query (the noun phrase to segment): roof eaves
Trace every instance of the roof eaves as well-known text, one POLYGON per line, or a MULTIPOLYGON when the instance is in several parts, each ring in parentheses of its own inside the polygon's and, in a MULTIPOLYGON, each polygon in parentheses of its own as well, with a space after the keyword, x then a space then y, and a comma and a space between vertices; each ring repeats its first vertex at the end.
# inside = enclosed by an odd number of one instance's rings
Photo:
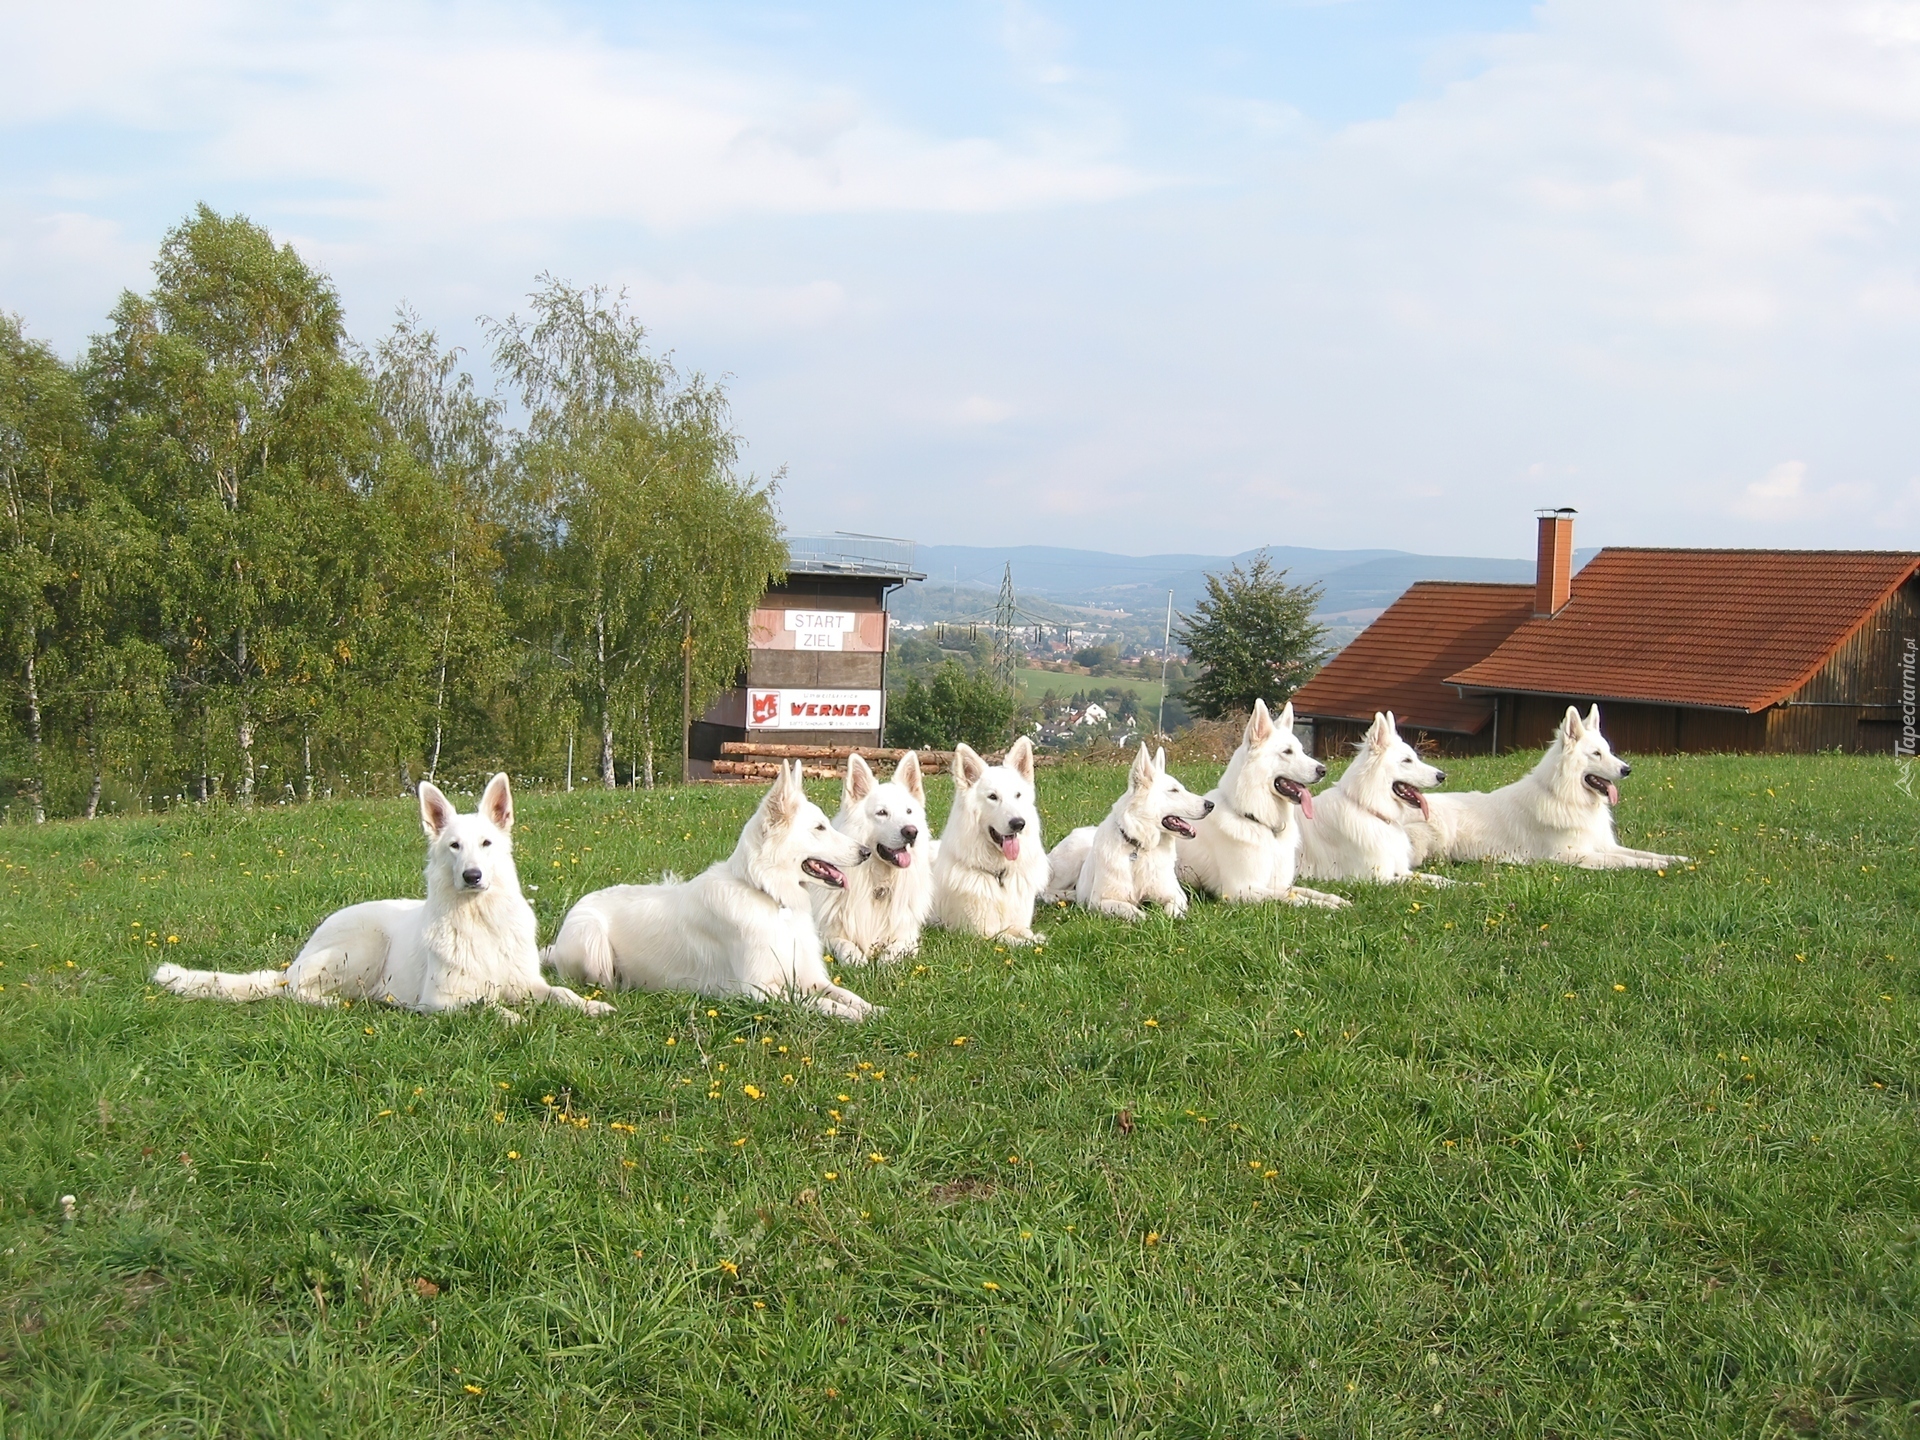
POLYGON ((1464 693, 1493 696, 1510 694, 1549 698, 1583 698, 1598 702, 1657 705, 1740 714, 1756 714, 1772 706, 1773 701, 1751 707, 1737 704, 1717 704, 1687 700, 1677 700, 1671 697, 1625 694, 1611 694, 1599 690, 1583 689, 1576 691, 1564 689, 1542 690, 1510 685, 1491 686, 1460 682, 1457 677, 1451 677, 1443 683, 1451 684, 1464 693))

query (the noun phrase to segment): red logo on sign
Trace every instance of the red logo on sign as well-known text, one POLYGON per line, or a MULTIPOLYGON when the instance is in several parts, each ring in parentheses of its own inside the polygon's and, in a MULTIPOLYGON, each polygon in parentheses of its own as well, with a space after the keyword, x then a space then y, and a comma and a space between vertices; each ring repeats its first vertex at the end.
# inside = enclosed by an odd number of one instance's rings
POLYGON ((751 695, 751 723, 756 727, 769 725, 777 721, 779 714, 779 697, 777 692, 768 692, 751 695))

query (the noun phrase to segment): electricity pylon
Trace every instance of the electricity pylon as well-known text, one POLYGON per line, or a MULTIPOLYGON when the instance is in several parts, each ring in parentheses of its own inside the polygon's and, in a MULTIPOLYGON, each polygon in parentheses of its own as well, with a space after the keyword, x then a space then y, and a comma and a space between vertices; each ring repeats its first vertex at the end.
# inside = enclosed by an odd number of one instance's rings
POLYGON ((1009 561, 1005 569, 995 613, 993 671, 995 679, 1003 688, 1011 689, 1013 684, 1014 658, 1014 630, 1016 615, 1015 596, 1009 561))

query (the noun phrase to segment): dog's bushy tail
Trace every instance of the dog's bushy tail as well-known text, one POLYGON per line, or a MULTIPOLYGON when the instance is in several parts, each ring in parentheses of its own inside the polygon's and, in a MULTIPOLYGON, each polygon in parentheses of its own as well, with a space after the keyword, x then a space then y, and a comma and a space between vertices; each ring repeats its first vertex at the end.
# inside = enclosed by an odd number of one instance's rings
POLYGON ((235 1002, 247 1002, 277 995, 285 991, 286 974, 278 970, 265 970, 247 973, 237 973, 191 970, 166 962, 153 972, 152 980, 177 994, 190 998, 225 1000, 235 1002))
POLYGON ((542 962, 564 978, 608 988, 614 987, 614 959, 606 919, 595 910, 578 907, 567 915, 555 940, 541 955, 542 962))

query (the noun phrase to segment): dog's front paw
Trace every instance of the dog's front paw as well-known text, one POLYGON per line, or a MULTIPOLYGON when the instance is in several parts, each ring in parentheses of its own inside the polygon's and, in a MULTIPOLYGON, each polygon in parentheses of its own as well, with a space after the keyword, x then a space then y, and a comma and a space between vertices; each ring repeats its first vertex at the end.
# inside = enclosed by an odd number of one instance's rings
POLYGON ((868 963, 869 957, 867 953, 844 938, 836 938, 827 942, 827 947, 835 961, 843 965, 863 965, 868 963))
POLYGON ((594 1000, 584 1000, 583 1005, 586 1014, 592 1017, 601 1017, 616 1014, 616 1007, 612 1004, 607 1002, 594 1000))

